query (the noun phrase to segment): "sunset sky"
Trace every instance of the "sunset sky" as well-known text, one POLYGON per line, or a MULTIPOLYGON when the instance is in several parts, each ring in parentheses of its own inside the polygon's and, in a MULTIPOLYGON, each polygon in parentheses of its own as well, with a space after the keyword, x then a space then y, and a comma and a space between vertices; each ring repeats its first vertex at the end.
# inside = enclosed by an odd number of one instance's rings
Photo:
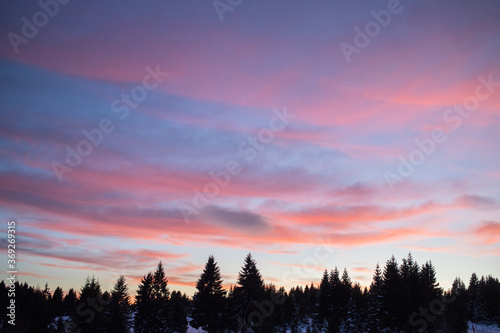
MULTIPOLYGON (((16 220, 19 279, 33 285, 79 289, 89 274, 98 277, 104 289, 111 289, 118 276, 124 274, 133 295, 141 277, 163 260, 171 289, 191 294, 209 254, 213 254, 221 269, 225 286, 233 285, 246 254, 251 251, 266 282, 287 287, 319 281, 325 268, 346 267, 352 279, 369 286, 376 263, 383 265, 394 254, 399 263, 410 252, 419 264, 432 259, 441 286, 448 288, 457 275, 467 282, 471 274, 500 276, 500 7, 499 1, 330 1, 240 0, 200 1, 46 1, 45 11, 36 1, 0 1, 0 218, 6 235, 7 221, 16 220)), ((7 265, 5 236, 1 241, 4 273, 7 265)))

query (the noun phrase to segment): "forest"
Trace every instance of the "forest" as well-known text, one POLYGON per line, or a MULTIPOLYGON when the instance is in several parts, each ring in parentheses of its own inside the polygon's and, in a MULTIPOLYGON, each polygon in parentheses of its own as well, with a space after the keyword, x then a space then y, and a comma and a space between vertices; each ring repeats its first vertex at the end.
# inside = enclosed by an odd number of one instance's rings
POLYGON ((346 269, 340 271, 335 267, 324 272, 320 283, 294 287, 289 290, 272 284, 266 284, 252 255, 248 253, 238 275, 237 284, 228 290, 224 289, 220 269, 213 255, 209 257, 197 282, 195 294, 191 297, 178 291, 170 291, 164 267, 160 260, 155 270, 143 276, 135 293, 130 292, 124 275, 118 278, 112 290, 102 290, 99 279, 89 276, 79 291, 71 289, 65 293, 59 286, 52 293, 47 283, 44 289, 17 282, 12 287, 9 281, 0 281, 1 323, 0 332, 121 332, 186 332, 190 331, 214 333, 223 332, 335 332, 339 333, 376 332, 467 332, 467 322, 500 326, 500 283, 497 277, 472 275, 467 283, 456 277, 450 290, 443 290, 436 279, 436 271, 431 261, 419 266, 410 253, 399 265, 393 255, 382 269, 377 263, 369 289, 352 281, 346 269), (9 324, 9 290, 15 290, 15 326, 9 324))

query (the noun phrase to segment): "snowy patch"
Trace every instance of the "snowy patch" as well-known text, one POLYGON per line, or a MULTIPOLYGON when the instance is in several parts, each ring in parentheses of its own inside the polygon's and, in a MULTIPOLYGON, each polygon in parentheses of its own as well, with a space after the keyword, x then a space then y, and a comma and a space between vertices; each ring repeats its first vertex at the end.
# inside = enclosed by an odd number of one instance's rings
POLYGON ((470 322, 467 324, 469 325, 469 329, 468 331, 469 333, 473 333, 472 325, 474 325, 475 331, 477 333, 500 333, 500 328, 494 325, 490 325, 490 326, 478 324, 473 324, 470 322))

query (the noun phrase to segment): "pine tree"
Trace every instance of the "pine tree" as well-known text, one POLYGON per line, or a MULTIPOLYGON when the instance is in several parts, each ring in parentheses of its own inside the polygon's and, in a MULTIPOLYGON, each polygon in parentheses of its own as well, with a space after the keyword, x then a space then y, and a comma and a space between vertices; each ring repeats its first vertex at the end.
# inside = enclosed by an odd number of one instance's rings
MULTIPOLYGON (((432 302, 435 302, 441 299, 442 291, 437 282, 435 269, 430 260, 423 265, 419 274, 419 278, 418 291, 420 299, 420 307, 427 308, 431 306, 432 302)), ((442 318, 438 318, 432 315, 431 320, 427 320, 427 331, 431 333, 439 331, 438 330, 441 322, 443 321, 442 318)), ((439 317, 442 315, 438 313, 437 316, 439 317)), ((416 311, 416 308, 413 310, 416 311)))
POLYGON ((162 262, 160 261, 157 266, 157 268, 153 276, 152 295, 152 299, 155 317, 154 318, 155 326, 158 332, 169 332, 168 328, 170 327, 169 316, 169 304, 168 304, 170 293, 168 287, 168 282, 163 266, 162 262))
POLYGON ((265 315, 257 308, 255 304, 259 304, 263 301, 264 289, 264 282, 261 275, 250 252, 245 259, 243 267, 239 273, 237 283, 239 285, 234 288, 235 314, 238 321, 238 327, 244 332, 252 329, 256 332, 262 330, 263 322, 265 319, 265 315))
POLYGON ((306 287, 305 291, 306 303, 306 308, 305 312, 308 318, 314 318, 313 314, 315 310, 317 296, 318 294, 318 290, 314 285, 312 282, 308 289, 306 287))
POLYGON ((383 281, 382 272, 378 263, 377 263, 370 288, 368 296, 368 309, 367 328, 368 332, 373 333, 378 333, 382 331, 382 315, 383 293, 383 281))
POLYGON ((202 273, 196 285, 197 290, 193 298, 192 319, 191 324, 194 328, 202 328, 209 333, 214 333, 221 332, 224 327, 223 323, 224 309, 226 305, 225 300, 226 291, 223 289, 222 284, 223 281, 221 277, 220 270, 213 256, 209 256, 208 260, 202 273))
POLYGON ((70 320, 67 325, 68 325, 68 329, 70 332, 77 331, 77 324, 75 320, 76 320, 77 315, 76 310, 78 298, 76 291, 72 288, 68 290, 68 292, 63 301, 64 307, 64 315, 70 317, 70 320))
POLYGON ((271 317, 267 321, 268 327, 272 327, 270 329, 278 332, 281 331, 286 330, 287 324, 285 309, 285 305, 287 300, 287 294, 284 287, 280 287, 277 291, 275 284, 270 284, 265 287, 265 300, 271 300, 274 305, 274 311, 272 311, 271 317))
POLYGON ((498 313, 498 309, 500 309, 500 284, 497 278, 493 278, 490 274, 489 276, 480 278, 478 290, 479 296, 478 305, 480 321, 486 324, 491 325, 499 322, 498 313))
POLYGON ((170 317, 170 321, 169 325, 170 329, 169 332, 179 333, 183 333, 187 332, 188 323, 187 319, 186 310, 183 303, 181 293, 178 291, 173 291, 169 303, 169 307, 170 311, 169 315, 170 317))
POLYGON ((109 308, 109 317, 107 321, 108 325, 107 331, 111 333, 116 333, 127 332, 131 329, 130 317, 131 319, 130 297, 128 293, 128 288, 126 284, 125 276, 120 276, 117 281, 111 293, 111 300, 109 308))
POLYGON ((479 285, 479 281, 476 273, 472 273, 471 277, 469 281, 469 286, 467 290, 468 308, 467 315, 468 313, 468 319, 474 323, 477 323, 479 319, 479 312, 478 308, 479 294, 478 289, 479 285))
POLYGON ((341 330, 342 333, 361 333, 366 332, 365 320, 365 306, 364 297, 360 286, 357 282, 350 291, 350 297, 347 308, 347 313, 346 317, 343 322, 341 330))
POLYGON ((349 276, 348 272, 346 268, 345 267, 342 276, 341 281, 340 308, 340 314, 341 316, 339 321, 342 323, 342 322, 346 321, 347 317, 349 304, 351 296, 352 282, 349 276))
POLYGON ((419 276, 420 276, 419 283, 419 292, 421 295, 421 306, 427 306, 432 300, 440 297, 442 293, 442 290, 437 282, 436 271, 431 261, 427 261, 422 267, 419 276))
POLYGON ((105 332, 105 320, 104 313, 106 306, 110 300, 103 295, 99 281, 94 277, 87 277, 85 284, 81 290, 76 312, 77 315, 75 321, 77 325, 83 333, 94 333, 105 332))
POLYGON ((155 311, 153 303, 153 276, 151 272, 150 272, 142 278, 138 287, 136 299, 136 308, 137 312, 134 319, 134 332, 139 333, 148 333, 154 331, 156 327, 155 319, 155 311))
MULTIPOLYGON (((2 328, 10 332, 38 332, 40 328, 44 331, 48 328, 51 323, 49 309, 49 304, 46 295, 42 289, 30 287, 27 283, 19 284, 16 280, 15 284, 16 310, 16 315, 15 326, 6 325, 2 328)), ((4 319, 9 319, 9 316, 4 319)))
POLYGON ((447 300, 445 306, 444 317, 443 324, 445 332, 453 332, 460 333, 468 331, 467 312, 467 298, 465 285, 458 277, 453 282, 451 291, 445 295, 444 300, 447 300))
POLYGON ((290 333, 295 333, 299 326, 300 325, 297 301, 296 297, 294 295, 294 288, 292 288, 286 298, 285 302, 283 306, 284 315, 286 323, 286 327, 292 332, 290 333))
POLYGON ((168 287, 168 281, 164 271, 162 262, 160 260, 154 273, 150 272, 146 275, 142 279, 137 292, 136 302, 137 312, 134 322, 134 331, 143 333, 152 332, 170 332, 171 323, 171 316, 169 312, 169 301, 170 293, 168 287))
POLYGON ((410 252, 406 258, 403 258, 400 268, 401 280, 401 291, 400 310, 402 318, 402 325, 401 329, 407 331, 411 330, 409 321, 403 318, 409 318, 413 312, 417 310, 419 306, 426 306, 430 303, 426 301, 422 302, 421 297, 422 293, 420 281, 420 270, 418 264, 413 259, 413 258, 410 252))
POLYGON ((64 297, 63 291, 61 287, 57 287, 54 292, 51 298, 50 304, 52 315, 53 318, 58 317, 60 317, 64 315, 64 305, 63 301, 64 297))
POLYGON ((401 277, 396 259, 393 255, 386 263, 383 275, 383 286, 382 290, 383 298, 383 327, 388 328, 393 331, 398 330, 408 318, 403 318, 404 316, 401 312, 401 304, 403 297, 401 292, 402 288, 401 277))
POLYGON ((52 296, 51 295, 50 289, 48 285, 48 283, 46 283, 43 292, 42 290, 42 294, 44 298, 46 301, 50 302, 52 296))
POLYGON ((336 266, 330 273, 330 295, 329 304, 328 331, 331 332, 336 333, 340 332, 340 326, 342 323, 343 313, 344 309, 347 304, 344 294, 345 294, 345 289, 343 284, 339 276, 339 272, 336 266))
POLYGON ((325 269, 320 285, 318 293, 317 307, 315 319, 315 325, 317 329, 321 329, 327 326, 327 321, 329 317, 330 311, 330 304, 331 306, 330 297, 331 291, 329 278, 328 271, 325 269))

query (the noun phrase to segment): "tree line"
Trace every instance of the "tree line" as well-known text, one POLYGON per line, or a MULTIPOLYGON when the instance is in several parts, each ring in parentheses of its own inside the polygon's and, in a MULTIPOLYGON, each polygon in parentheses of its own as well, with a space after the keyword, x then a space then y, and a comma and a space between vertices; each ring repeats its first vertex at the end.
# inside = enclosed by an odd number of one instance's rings
POLYGON ((480 277, 473 273, 467 286, 459 277, 455 279, 450 290, 444 291, 436 281, 436 271, 430 260, 420 267, 410 254, 399 264, 393 256, 386 263, 383 269, 377 264, 370 287, 361 288, 360 284, 352 281, 346 269, 341 272, 336 268, 325 270, 319 285, 296 286, 287 291, 282 287, 265 283, 252 255, 248 254, 238 275, 237 284, 228 290, 223 288, 220 269, 214 257, 210 256, 196 284, 196 291, 192 298, 178 291, 170 292, 167 277, 161 260, 154 271, 148 273, 141 279, 134 301, 131 297, 124 276, 119 277, 111 291, 103 291, 99 282, 95 277, 88 277, 78 293, 72 288, 65 294, 59 286, 51 293, 47 284, 43 290, 24 283, 15 282, 16 302, 16 327, 8 324, 9 287, 4 281, 0 281, 1 327, 0 332, 100 332, 121 333, 133 331, 140 333, 165 332, 186 332, 189 326, 200 328, 209 333, 236 332, 334 332, 338 333, 383 332, 467 332, 467 322, 500 325, 500 281, 492 276, 480 277))

